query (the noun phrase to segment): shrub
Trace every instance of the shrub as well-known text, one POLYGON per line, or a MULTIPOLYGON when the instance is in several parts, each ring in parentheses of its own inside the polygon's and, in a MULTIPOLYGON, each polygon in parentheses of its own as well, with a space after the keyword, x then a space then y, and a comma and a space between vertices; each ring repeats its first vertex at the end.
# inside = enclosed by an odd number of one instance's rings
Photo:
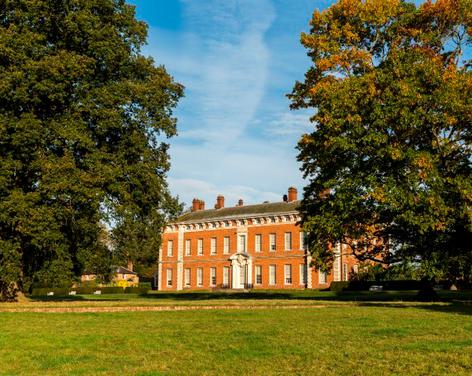
POLYGON ((101 290, 102 294, 121 294, 125 292, 124 289, 124 288, 117 286, 113 286, 111 287, 100 287, 95 289, 97 290, 101 290))
POLYGON ((345 291, 349 285, 349 282, 347 281, 333 281, 332 283, 331 281, 330 288, 328 288, 332 291, 337 291, 337 292, 341 291, 345 291))
POLYGON ((383 290, 419 290, 422 286, 421 281, 415 280, 395 280, 373 281, 365 281, 354 280, 350 281, 335 281, 330 284, 330 291, 368 291, 371 286, 376 285, 381 285, 383 288, 383 290))
POLYGON ((139 294, 146 294, 150 288, 144 287, 127 287, 124 292, 126 293, 139 294))
POLYGON ((61 296, 68 295, 71 289, 67 288, 34 288, 31 295, 34 296, 45 296, 50 292, 54 292, 55 297, 56 295, 61 296))

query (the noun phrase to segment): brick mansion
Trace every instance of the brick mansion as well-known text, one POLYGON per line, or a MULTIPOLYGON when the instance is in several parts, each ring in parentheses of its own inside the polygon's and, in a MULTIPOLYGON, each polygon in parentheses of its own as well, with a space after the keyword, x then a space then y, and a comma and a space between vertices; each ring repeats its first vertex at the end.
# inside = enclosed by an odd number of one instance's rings
POLYGON ((347 280, 351 271, 357 271, 357 261, 339 246, 334 248, 335 260, 331 274, 322 273, 310 266, 311 257, 305 241, 305 235, 297 224, 299 220, 297 190, 291 186, 281 202, 245 205, 241 199, 235 207, 225 207, 225 198, 218 195, 214 209, 205 210, 205 204, 202 200, 194 199, 191 211, 185 213, 174 222, 167 225, 164 231, 162 245, 159 255, 158 289, 162 291, 168 290, 227 289, 271 288, 278 289, 304 289, 328 287, 331 281, 347 280))

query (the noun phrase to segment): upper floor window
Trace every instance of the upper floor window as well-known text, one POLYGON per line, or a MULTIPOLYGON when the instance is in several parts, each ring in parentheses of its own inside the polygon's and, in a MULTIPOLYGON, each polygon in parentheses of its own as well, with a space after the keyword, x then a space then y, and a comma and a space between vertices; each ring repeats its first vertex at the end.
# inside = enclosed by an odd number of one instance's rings
POLYGON ((217 241, 216 237, 212 237, 214 238, 211 238, 210 247, 210 251, 211 255, 216 255, 217 251, 216 246, 217 241))
POLYGON ((270 235, 269 233, 269 250, 271 251, 275 251, 276 249, 276 235, 275 233, 271 233, 270 235))
POLYGON ((303 250, 307 250, 307 237, 305 232, 300 232, 300 249, 303 250))
POLYGON ((292 248, 292 233, 290 232, 286 232, 285 235, 284 239, 285 241, 285 250, 291 250, 292 248))
POLYGON ((167 244, 167 256, 169 256, 169 257, 173 256, 173 240, 169 240, 167 244))
POLYGON ((255 252, 261 252, 261 234, 256 234, 255 237, 255 252))
POLYGON ((225 254, 229 254, 230 244, 230 238, 231 237, 228 236, 224 237, 223 252, 225 254))
POLYGON ((203 240, 201 237, 199 240, 198 238, 197 245, 197 254, 199 255, 203 255, 203 240))
POLYGON ((239 235, 239 252, 246 252, 246 235, 242 234, 243 235, 239 235))
POLYGON ((185 255, 187 256, 191 255, 191 241, 192 240, 188 239, 186 240, 185 241, 185 255))

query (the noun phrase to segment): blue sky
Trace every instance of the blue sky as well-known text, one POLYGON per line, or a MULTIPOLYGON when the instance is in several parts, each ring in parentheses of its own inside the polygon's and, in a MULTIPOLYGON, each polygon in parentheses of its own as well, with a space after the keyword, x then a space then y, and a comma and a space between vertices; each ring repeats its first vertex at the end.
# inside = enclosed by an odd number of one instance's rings
POLYGON ((174 78, 185 86, 185 97, 181 100, 175 113, 178 119, 178 136, 170 139, 171 168, 168 179, 171 190, 188 206, 194 197, 205 199, 207 208, 212 208, 219 193, 226 197, 226 206, 234 206, 240 197, 248 204, 266 201, 279 201, 290 185, 297 186, 300 196, 304 184, 296 157, 296 144, 302 134, 310 131, 310 111, 291 112, 286 94, 290 92, 296 80, 302 80, 310 62, 303 47, 299 43, 300 33, 309 29, 308 24, 314 10, 327 8, 335 0, 127 0, 136 6, 137 17, 149 25, 148 45, 143 49, 143 54, 153 56, 157 64, 163 64, 174 78))
POLYGON ((309 112, 294 112, 289 110, 289 102, 285 95, 290 92, 295 81, 302 80, 310 62, 299 42, 300 32, 308 30, 308 23, 314 9, 326 7, 334 1, 312 0, 128 0, 136 6, 137 17, 149 25, 148 45, 143 49, 143 54, 153 56, 157 64, 163 64, 174 79, 185 86, 185 97, 181 100, 175 113, 178 118, 178 136, 170 139, 171 168, 168 179, 172 192, 188 205, 194 197, 205 199, 207 208, 213 207, 217 194, 224 194, 227 206, 234 206, 240 197, 248 204, 266 201, 280 201, 289 186, 294 185, 301 191, 304 184, 296 157, 296 144, 301 134, 309 131, 309 112))

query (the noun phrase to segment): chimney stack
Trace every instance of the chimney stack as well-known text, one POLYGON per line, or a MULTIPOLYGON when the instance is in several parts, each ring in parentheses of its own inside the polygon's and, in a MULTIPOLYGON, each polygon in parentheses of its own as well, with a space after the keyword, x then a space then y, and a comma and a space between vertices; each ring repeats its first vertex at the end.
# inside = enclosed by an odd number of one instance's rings
POLYGON ((288 188, 288 202, 292 202, 297 200, 297 190, 294 186, 288 188))
POLYGON ((206 209, 205 208, 205 202, 202 200, 195 198, 192 201, 192 207, 191 211, 193 212, 206 209))
POLYGON ((217 199, 215 206, 215 209, 219 209, 224 208, 224 196, 220 195, 219 196, 218 194, 217 199))
POLYGON ((236 206, 241 206, 239 207, 243 206, 243 199, 239 199, 238 201, 238 205, 236 206))
POLYGON ((127 267, 128 270, 133 271, 133 262, 130 260, 128 260, 127 267))

